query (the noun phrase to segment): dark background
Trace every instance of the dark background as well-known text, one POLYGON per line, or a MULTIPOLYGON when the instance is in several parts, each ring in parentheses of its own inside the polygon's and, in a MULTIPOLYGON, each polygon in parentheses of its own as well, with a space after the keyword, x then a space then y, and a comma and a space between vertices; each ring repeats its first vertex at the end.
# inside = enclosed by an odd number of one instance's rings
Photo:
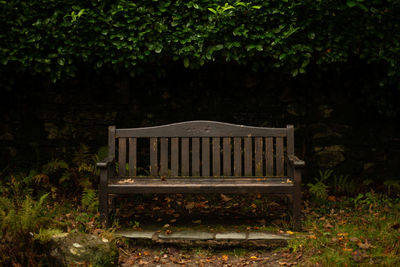
POLYGON ((308 73, 294 78, 287 74, 269 70, 253 71, 247 67, 230 64, 208 64, 197 70, 185 69, 181 63, 165 66, 163 75, 148 65, 142 74, 133 77, 123 73, 118 74, 108 69, 93 71, 83 68, 75 78, 52 84, 45 79, 24 73, 12 85, 12 90, 3 89, 1 100, 0 145, 2 170, 39 168, 43 164, 53 159, 70 159, 74 153, 84 146, 89 147, 89 152, 94 153, 107 142, 107 126, 128 127, 151 126, 189 120, 211 120, 256 126, 281 127, 291 124, 295 125, 296 154, 307 162, 306 180, 312 178, 319 170, 332 169, 338 174, 348 174, 355 178, 376 180, 399 179, 400 146, 399 123, 399 89, 379 88, 380 67, 355 61, 350 64, 333 66, 323 69, 311 69, 308 73))

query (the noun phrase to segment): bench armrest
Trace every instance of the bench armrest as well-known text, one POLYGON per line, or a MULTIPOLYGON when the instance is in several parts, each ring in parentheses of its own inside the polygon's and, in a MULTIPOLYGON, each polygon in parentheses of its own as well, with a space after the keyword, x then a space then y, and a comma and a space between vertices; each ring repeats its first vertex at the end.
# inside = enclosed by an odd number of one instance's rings
POLYGON ((106 169, 107 168, 112 164, 114 163, 114 161, 113 157, 106 157, 106 158, 96 164, 98 168, 102 169, 106 169))
POLYGON ((288 157, 288 161, 291 166, 295 168, 301 168, 305 167, 305 163, 304 161, 299 159, 298 157, 293 155, 289 155, 288 157))

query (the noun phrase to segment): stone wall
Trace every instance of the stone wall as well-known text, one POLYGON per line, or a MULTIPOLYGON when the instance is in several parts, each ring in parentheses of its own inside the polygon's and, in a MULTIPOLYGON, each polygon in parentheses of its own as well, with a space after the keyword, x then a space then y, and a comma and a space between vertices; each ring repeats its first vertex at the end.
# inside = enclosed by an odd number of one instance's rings
POLYGON ((31 79, 23 79, 10 91, 3 91, 0 131, 1 158, 3 167, 34 168, 53 158, 72 158, 73 152, 85 144, 93 152, 106 143, 106 126, 114 124, 120 127, 131 127, 148 126, 187 120, 204 119, 259 126, 283 127, 287 124, 295 124, 296 153, 307 162, 308 180, 320 169, 332 169, 336 172, 369 179, 399 179, 400 145, 397 103, 399 99, 399 91, 377 93, 371 97, 368 93, 378 90, 368 71, 354 73, 358 75, 338 74, 334 75, 327 71, 295 78, 279 73, 255 73, 243 67, 220 65, 212 65, 199 70, 190 70, 177 66, 171 66, 163 77, 158 77, 150 71, 133 78, 128 75, 106 72, 99 74, 84 73, 74 80, 54 85, 31 79), (384 101, 387 110, 382 111, 378 101, 384 101))

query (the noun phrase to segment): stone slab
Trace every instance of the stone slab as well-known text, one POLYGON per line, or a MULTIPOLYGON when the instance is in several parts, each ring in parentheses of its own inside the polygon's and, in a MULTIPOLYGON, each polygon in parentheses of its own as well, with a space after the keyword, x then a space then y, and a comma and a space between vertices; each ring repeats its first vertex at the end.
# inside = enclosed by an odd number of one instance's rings
POLYGON ((248 240, 287 240, 291 239, 290 237, 281 235, 273 234, 262 232, 250 232, 248 235, 248 240))
POLYGON ((167 235, 163 234, 165 233, 160 233, 158 237, 161 239, 172 239, 191 240, 210 240, 214 238, 214 234, 212 233, 207 232, 191 231, 181 231, 177 232, 173 232, 167 235))
POLYGON ((116 235, 122 236, 127 238, 140 239, 152 239, 153 235, 157 232, 153 231, 120 231, 122 232, 117 232, 116 235))
POLYGON ((246 238, 246 233, 239 233, 233 232, 229 232, 227 233, 217 233, 215 237, 216 240, 245 240, 246 238))

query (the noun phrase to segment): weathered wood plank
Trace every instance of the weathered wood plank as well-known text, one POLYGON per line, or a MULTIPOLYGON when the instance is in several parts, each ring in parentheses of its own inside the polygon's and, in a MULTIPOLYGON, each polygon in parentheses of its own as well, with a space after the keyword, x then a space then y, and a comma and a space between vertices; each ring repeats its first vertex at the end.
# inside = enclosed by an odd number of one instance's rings
POLYGON ((230 176, 231 174, 231 140, 232 139, 224 137, 226 138, 223 138, 223 174, 226 175, 230 176))
POLYGON ((241 176, 242 174, 242 147, 241 142, 242 144, 242 138, 238 137, 235 137, 234 140, 234 175, 237 176, 241 176))
POLYGON ((250 137, 245 137, 244 140, 244 172, 245 176, 252 176, 252 138, 250 137))
POLYGON ((258 176, 262 176, 263 174, 263 138, 261 137, 257 137, 254 139, 255 143, 255 154, 254 158, 255 170, 255 175, 258 176))
POLYGON ((189 138, 182 138, 181 141, 181 175, 184 176, 188 176, 189 174, 189 138))
POLYGON ((205 137, 203 137, 202 140, 202 163, 201 161, 202 169, 202 176, 210 176, 210 145, 209 138, 205 137))
POLYGON ((220 174, 220 164, 221 166, 220 159, 221 155, 220 150, 220 138, 218 137, 213 137, 212 140, 212 144, 213 150, 212 155, 213 161, 212 166, 213 164, 213 176, 219 176, 220 174))
POLYGON ((158 174, 158 139, 156 138, 150 138, 150 175, 155 176, 159 175, 158 174))
POLYGON ((200 139, 198 138, 192 138, 192 176, 199 176, 200 174, 200 139))
POLYGON ((126 138, 119 138, 118 140, 119 146, 118 155, 119 173, 120 176, 125 176, 126 174, 126 138))
MULTIPOLYGON (((287 156, 289 157, 294 155, 294 129, 293 125, 287 125, 287 135, 286 142, 287 156)), ((293 170, 289 165, 289 161, 287 161, 287 170, 289 178, 294 176, 293 170)))
POLYGON ((160 168, 159 173, 160 171, 160 176, 167 176, 168 174, 168 138, 160 138, 160 168))
POLYGON ((245 137, 250 136, 254 137, 259 136, 286 136, 287 132, 286 128, 270 128, 246 126, 212 121, 191 121, 187 122, 177 123, 167 125, 151 127, 124 129, 116 129, 116 137, 190 137, 236 137, 240 136, 245 137))
POLYGON ((273 176, 274 174, 274 155, 273 142, 273 138, 271 137, 266 137, 265 140, 266 149, 265 153, 266 161, 266 175, 269 176, 273 176))
POLYGON ((137 170, 137 139, 135 138, 129 138, 129 175, 132 176, 136 176, 137 170))
POLYGON ((276 175, 281 176, 285 175, 284 174, 284 155, 283 138, 281 137, 276 137, 276 175))
POLYGON ((114 126, 109 126, 108 129, 108 156, 113 159, 115 159, 115 145, 116 131, 116 127, 114 126))
POLYGON ((255 182, 250 180, 238 182, 235 178, 230 181, 226 181, 226 179, 214 179, 214 181, 200 182, 195 179, 196 181, 192 179, 181 179, 181 181, 175 181, 167 178, 165 181, 145 179, 142 183, 138 178, 135 183, 129 184, 110 184, 107 190, 111 193, 125 194, 134 193, 261 193, 282 194, 293 193, 294 189, 294 183, 274 182, 255 182))
POLYGON ((178 176, 179 168, 179 138, 171 138, 171 176, 178 176))

